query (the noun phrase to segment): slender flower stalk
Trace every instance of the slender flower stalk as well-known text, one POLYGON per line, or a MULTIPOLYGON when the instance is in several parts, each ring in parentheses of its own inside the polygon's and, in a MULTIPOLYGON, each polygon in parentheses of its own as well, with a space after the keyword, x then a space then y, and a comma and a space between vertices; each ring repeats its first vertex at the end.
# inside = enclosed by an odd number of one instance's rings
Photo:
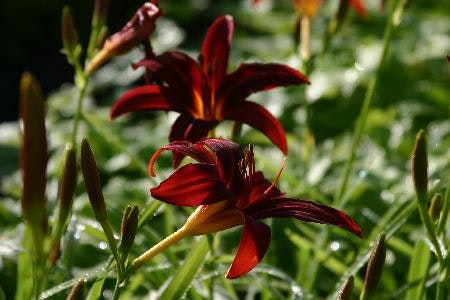
MULTIPOLYGON (((380 79, 382 69, 385 65, 387 61, 390 47, 394 31, 400 23, 406 0, 396 0, 388 12, 388 16, 383 35, 382 51, 377 66, 376 71, 370 81, 364 97, 362 107, 356 122, 348 157, 345 163, 341 181, 334 195, 332 204, 339 209, 344 208, 347 200, 344 196, 347 190, 348 184, 354 165, 358 148, 362 137, 365 130, 368 116, 375 93, 376 88, 380 79)), ((328 240, 329 232, 325 230, 318 238, 315 247, 322 248, 328 240)), ((311 284, 316 280, 318 263, 314 262, 315 266, 312 266, 313 271, 310 277, 311 279, 311 284)))
POLYGON ((375 91, 379 81, 382 69, 386 63, 388 56, 394 30, 398 27, 406 0, 398 0, 390 11, 384 33, 383 38, 383 45, 380 59, 379 60, 376 71, 370 82, 365 94, 362 107, 356 123, 351 146, 349 151, 350 155, 346 162, 343 173, 342 180, 337 190, 332 203, 342 208, 345 204, 345 200, 343 197, 347 189, 348 181, 353 168, 357 150, 366 127, 367 119, 370 109, 371 104, 375 95, 375 91))

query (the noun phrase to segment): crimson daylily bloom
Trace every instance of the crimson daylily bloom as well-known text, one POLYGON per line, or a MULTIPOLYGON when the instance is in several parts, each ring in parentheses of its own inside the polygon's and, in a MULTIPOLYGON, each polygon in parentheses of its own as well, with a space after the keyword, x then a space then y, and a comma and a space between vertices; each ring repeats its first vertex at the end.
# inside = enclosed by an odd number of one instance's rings
POLYGON ((151 189, 151 193, 154 198, 173 205, 198 207, 189 218, 183 228, 190 235, 199 235, 211 233, 227 229, 239 225, 243 225, 243 231, 240 243, 234 260, 225 277, 231 279, 236 278, 247 273, 257 265, 267 251, 271 238, 271 230, 267 225, 257 220, 268 218, 283 218, 292 217, 302 221, 335 225, 347 230, 361 237, 361 230, 351 218, 339 210, 309 201, 289 198, 272 183, 265 179, 262 172, 255 170, 253 153, 251 147, 244 153, 237 144, 230 141, 219 139, 204 139, 194 144, 186 141, 173 142, 163 147, 154 154, 149 164, 149 173, 154 176, 153 166, 160 153, 164 151, 171 151, 189 156, 198 162, 186 164, 178 169, 158 186, 151 189))
MULTIPOLYGON (((133 89, 129 91, 116 101, 111 110, 111 119, 131 111, 154 110, 177 111, 180 115, 173 125, 169 137, 169 141, 183 140, 192 142, 196 142, 207 136, 208 132, 223 120, 232 120, 247 124, 263 133, 286 154, 288 150, 284 129, 275 117, 262 106, 246 99, 257 91, 268 90, 276 87, 296 84, 309 83, 306 77, 294 69, 284 65, 272 63, 267 64, 253 63, 242 64, 233 72, 227 75, 227 68, 234 25, 232 16, 222 16, 217 19, 209 29, 203 42, 199 62, 181 52, 173 51, 140 62, 134 67, 145 67, 157 81, 157 84, 150 84, 133 89)), ((174 162, 176 167, 182 156, 177 156, 174 162)))

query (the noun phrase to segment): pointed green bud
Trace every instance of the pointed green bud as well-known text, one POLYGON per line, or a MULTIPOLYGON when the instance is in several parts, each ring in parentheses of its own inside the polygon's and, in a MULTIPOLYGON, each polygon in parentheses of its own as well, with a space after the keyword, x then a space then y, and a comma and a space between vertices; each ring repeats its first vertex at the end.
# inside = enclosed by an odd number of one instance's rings
POLYGON ((427 147, 425 132, 421 129, 417 135, 412 157, 412 166, 413 178, 417 196, 422 205, 426 205, 428 203, 424 203, 427 199, 428 172, 427 147))
POLYGON ((70 217, 72 209, 73 198, 76 186, 77 180, 76 149, 69 142, 66 146, 63 166, 61 175, 58 186, 57 205, 57 214, 56 225, 52 233, 52 239, 48 259, 49 266, 54 266, 61 255, 61 238, 65 231, 67 226, 68 220, 70 217))
POLYGON ((47 225, 47 204, 45 192, 46 188, 47 145, 45 123, 44 100, 40 86, 34 77, 29 73, 23 73, 20 84, 20 116, 22 123, 21 156, 21 163, 23 186, 23 191, 21 204, 22 212, 24 219, 42 233, 46 231, 47 225))
POLYGON ((355 277, 351 276, 347 278, 341 287, 339 291, 337 296, 337 300, 347 300, 351 299, 351 295, 353 290, 354 282, 354 278, 355 277))
POLYGON ((72 144, 68 143, 66 146, 65 153, 63 168, 58 187, 58 195, 57 199, 58 211, 58 222, 65 225, 70 214, 72 208, 73 198, 77 182, 77 174, 76 155, 76 151, 72 144))
POLYGON ((442 195, 443 194, 437 193, 432 197, 431 202, 429 209, 429 214, 433 222, 435 222, 439 219, 442 209, 443 209, 444 199, 442 195))
POLYGON ((80 160, 83 177, 93 213, 96 219, 101 223, 107 220, 107 216, 108 217, 105 203, 102 191, 99 174, 96 162, 90 145, 87 139, 83 139, 81 146, 81 156, 80 160))
POLYGON ((85 299, 84 294, 85 285, 86 281, 82 279, 83 280, 79 280, 72 288, 69 294, 66 299, 67 300, 81 300, 85 299))
POLYGON ((76 58, 75 51, 76 47, 77 49, 78 43, 78 35, 74 23, 70 8, 66 5, 63 9, 62 20, 61 26, 63 46, 65 50, 67 56, 71 59, 76 58))
POLYGON ((381 278, 382 273, 386 255, 385 240, 385 235, 383 232, 379 237, 375 243, 370 256, 368 263, 367 269, 365 274, 365 278, 364 287, 360 299, 363 300, 373 299, 381 278))
POLYGON ((139 211, 137 205, 129 205, 125 210, 123 216, 121 226, 121 242, 119 246, 119 252, 122 258, 124 262, 132 246, 135 238, 138 226, 138 221, 139 211))

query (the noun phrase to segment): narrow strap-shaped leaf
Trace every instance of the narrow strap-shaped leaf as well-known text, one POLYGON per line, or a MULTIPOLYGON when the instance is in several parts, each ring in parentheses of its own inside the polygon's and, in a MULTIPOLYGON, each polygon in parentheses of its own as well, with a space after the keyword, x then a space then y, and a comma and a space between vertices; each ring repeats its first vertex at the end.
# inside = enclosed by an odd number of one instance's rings
POLYGON ((106 278, 106 276, 104 276, 104 277, 97 281, 93 284, 86 299, 89 300, 94 300, 101 299, 103 288, 104 283, 106 278))
POLYGON ((427 279, 427 276, 431 254, 429 247, 421 240, 418 240, 415 245, 413 254, 411 258, 410 266, 408 274, 408 284, 409 288, 405 299, 410 300, 418 300, 422 299, 422 295, 424 290, 425 283, 427 279))
POLYGON ((32 232, 30 227, 26 225, 23 237, 23 241, 22 243, 23 251, 19 252, 17 263, 17 283, 15 299, 17 300, 24 299, 32 299, 33 283, 33 278, 31 266, 33 262, 30 253, 32 246, 32 232))
POLYGON ((187 258, 181 268, 178 272, 173 278, 165 290, 161 293, 160 299, 163 300, 180 299, 185 293, 191 284, 199 270, 203 265, 208 253, 209 249, 209 245, 208 240, 205 235, 198 243, 187 258))

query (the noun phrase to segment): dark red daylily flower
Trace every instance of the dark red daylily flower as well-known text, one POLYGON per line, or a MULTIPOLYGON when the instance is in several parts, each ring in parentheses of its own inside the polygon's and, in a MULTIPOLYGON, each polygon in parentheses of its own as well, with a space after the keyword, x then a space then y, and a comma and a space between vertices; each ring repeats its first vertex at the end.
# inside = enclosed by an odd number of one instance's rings
POLYGON ((154 176, 153 166, 157 157, 164 151, 171 151, 189 156, 198 162, 186 164, 178 169, 158 186, 151 189, 152 197, 167 203, 179 206, 199 206, 189 218, 183 228, 190 235, 199 235, 211 233, 227 229, 239 225, 243 225, 243 231, 240 243, 234 260, 225 277, 231 279, 236 278, 247 273, 257 265, 267 251, 271 237, 271 230, 266 224, 259 222, 260 219, 271 218, 283 218, 292 217, 302 221, 335 225, 347 230, 361 237, 361 230, 351 218, 342 212, 327 206, 304 200, 288 198, 272 183, 265 179, 262 172, 255 170, 253 152, 251 148, 243 152, 237 144, 230 141, 219 139, 204 139, 194 144, 186 141, 173 142, 163 147, 154 154, 149 164, 149 173, 154 176))
MULTIPOLYGON (((262 106, 246 99, 253 93, 278 87, 309 82, 307 78, 299 72, 287 66, 273 63, 266 64, 254 63, 241 64, 234 72, 227 74, 227 68, 234 25, 232 16, 222 16, 217 19, 208 30, 201 49, 199 63, 184 53, 175 51, 162 54, 150 59, 146 59, 136 64, 135 67, 145 67, 157 81, 157 84, 150 84, 133 89, 129 91, 116 101, 111 110, 111 119, 129 112, 147 110, 156 110, 175 111, 180 113, 171 130, 168 141, 182 140, 196 142, 207 136, 208 132, 223 120, 232 120, 247 124, 263 133, 286 154, 287 147, 284 129, 274 116, 262 106)), ((175 166, 180 162, 180 156, 174 161, 175 166)))

